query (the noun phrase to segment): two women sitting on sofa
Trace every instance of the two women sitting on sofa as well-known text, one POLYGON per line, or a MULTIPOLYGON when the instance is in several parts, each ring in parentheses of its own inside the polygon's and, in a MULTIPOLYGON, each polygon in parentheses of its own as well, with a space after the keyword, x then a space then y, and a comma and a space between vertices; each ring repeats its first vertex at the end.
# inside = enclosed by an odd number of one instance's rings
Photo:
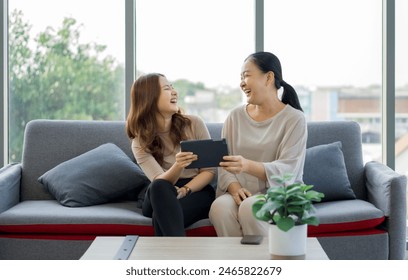
POLYGON ((293 180, 302 181, 307 135, 306 122, 295 89, 283 80, 281 66, 278 58, 270 52, 257 52, 247 57, 242 66, 240 87, 247 97, 247 104, 239 106, 231 111, 223 126, 222 135, 227 141, 230 155, 223 158, 219 170, 216 195, 210 183, 216 174, 215 168, 186 169, 198 157, 190 152, 181 152, 180 147, 180 140, 209 139, 210 135, 203 121, 196 116, 182 114, 177 104, 178 95, 165 76, 160 74, 149 74, 139 77, 134 83, 131 90, 131 106, 126 125, 127 133, 132 140, 132 150, 137 162, 151 182, 146 194, 142 210, 144 215, 152 218, 156 236, 184 236, 186 227, 201 219, 209 217, 216 230, 218 236, 240 236, 248 234, 256 234, 267 235, 266 223, 256 220, 252 214, 253 194, 266 192, 270 182, 268 178, 272 175, 282 175, 289 172, 296 175, 293 180), (278 90, 283 87, 282 99, 278 98, 278 90))

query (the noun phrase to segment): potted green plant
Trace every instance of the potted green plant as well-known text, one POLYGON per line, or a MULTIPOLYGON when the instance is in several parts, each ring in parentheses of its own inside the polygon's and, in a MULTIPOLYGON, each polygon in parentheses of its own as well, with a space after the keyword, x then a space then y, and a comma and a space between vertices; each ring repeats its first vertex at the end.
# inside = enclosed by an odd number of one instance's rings
POLYGON ((253 204, 252 208, 255 218, 267 222, 271 225, 269 228, 269 247, 272 258, 297 258, 301 259, 305 257, 306 249, 307 229, 307 225, 319 225, 319 220, 314 214, 314 209, 313 202, 320 202, 325 194, 312 190, 313 186, 298 182, 287 184, 293 178, 293 174, 286 174, 282 176, 272 176, 271 179, 277 184, 268 189, 266 193, 258 196, 258 200, 253 204))

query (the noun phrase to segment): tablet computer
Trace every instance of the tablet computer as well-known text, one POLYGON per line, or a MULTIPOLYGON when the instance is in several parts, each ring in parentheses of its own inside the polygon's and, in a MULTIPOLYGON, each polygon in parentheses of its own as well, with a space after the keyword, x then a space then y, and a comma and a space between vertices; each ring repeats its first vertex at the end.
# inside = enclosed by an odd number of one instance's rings
POLYGON ((185 167, 188 169, 195 168, 218 167, 220 162, 223 161, 223 156, 228 155, 228 149, 227 144, 225 139, 218 140, 208 139, 203 140, 188 140, 180 142, 181 150, 184 151, 192 152, 198 156, 197 160, 192 162, 189 166, 185 167))

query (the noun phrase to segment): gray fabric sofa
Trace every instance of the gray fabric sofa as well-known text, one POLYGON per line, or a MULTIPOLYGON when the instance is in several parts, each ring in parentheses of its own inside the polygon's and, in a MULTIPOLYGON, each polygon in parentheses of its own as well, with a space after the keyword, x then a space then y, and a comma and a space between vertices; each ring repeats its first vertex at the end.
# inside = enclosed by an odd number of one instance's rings
MULTIPOLYGON (((134 161, 129 140, 125 133, 125 123, 121 121, 85 121, 33 120, 26 125, 22 162, 8 165, 0 169, 0 259, 79 259, 97 235, 153 235, 153 230, 150 219, 142 216, 136 197, 131 195, 104 203, 81 207, 67 207, 60 204, 38 180, 40 176, 61 163, 81 155, 105 143, 112 143, 116 145, 134 161)), ((331 259, 401 259, 405 258, 406 218, 406 177, 377 162, 363 163, 360 127, 356 122, 308 122, 308 149, 340 141, 346 175, 352 191, 337 199, 335 184, 345 178, 336 178, 341 171, 315 176, 319 171, 326 172, 324 167, 336 167, 339 161, 324 163, 325 157, 311 159, 312 154, 307 162, 309 169, 306 174, 310 184, 323 184, 323 190, 327 192, 327 201, 315 204, 320 223, 317 227, 309 227, 309 236, 317 237, 331 259), (322 182, 314 181, 321 177, 326 179, 322 182), (316 160, 321 166, 315 169, 316 160)), ((190 226, 187 231, 187 236, 216 236, 215 231, 208 219, 204 219, 190 226)), ((212 138, 219 139, 222 127, 221 123, 207 123, 212 138)))

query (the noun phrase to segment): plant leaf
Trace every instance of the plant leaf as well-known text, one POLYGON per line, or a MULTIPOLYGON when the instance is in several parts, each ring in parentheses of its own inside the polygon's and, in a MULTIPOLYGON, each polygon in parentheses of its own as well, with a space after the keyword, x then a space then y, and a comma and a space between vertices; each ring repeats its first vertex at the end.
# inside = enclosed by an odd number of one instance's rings
POLYGON ((258 196, 260 199, 252 206, 253 214, 257 219, 278 225, 281 230, 286 231, 298 224, 305 224, 318 225, 319 221, 316 217, 311 214, 315 209, 312 202, 319 202, 324 196, 324 194, 313 190, 312 191, 313 185, 307 185, 303 183, 297 182, 287 185, 285 184, 293 178, 293 174, 285 174, 282 176, 272 176, 270 177, 277 185, 268 189, 266 194, 258 196))
POLYGON ((290 188, 288 186, 286 194, 288 195, 297 193, 301 191, 301 187, 299 186, 295 186, 290 188))
POLYGON ((307 218, 302 219, 302 223, 305 224, 315 225, 315 226, 319 225, 319 219, 316 217, 312 216, 307 218))
POLYGON ((254 217, 258 219, 259 220, 268 222, 273 219, 270 211, 269 209, 272 202, 266 202, 266 203, 262 200, 257 200, 252 206, 252 210, 254 217))
POLYGON ((302 187, 304 188, 302 189, 305 193, 306 192, 310 190, 315 186, 312 185, 303 185, 302 187))
POLYGON ((320 202, 321 200, 324 196, 324 194, 323 193, 312 190, 309 191, 305 193, 307 194, 305 195, 306 199, 310 200, 311 201, 320 202))
POLYGON ((288 217, 284 217, 284 218, 279 219, 276 224, 277 224, 278 228, 285 232, 289 231, 289 230, 295 226, 295 223, 293 219, 288 217))

